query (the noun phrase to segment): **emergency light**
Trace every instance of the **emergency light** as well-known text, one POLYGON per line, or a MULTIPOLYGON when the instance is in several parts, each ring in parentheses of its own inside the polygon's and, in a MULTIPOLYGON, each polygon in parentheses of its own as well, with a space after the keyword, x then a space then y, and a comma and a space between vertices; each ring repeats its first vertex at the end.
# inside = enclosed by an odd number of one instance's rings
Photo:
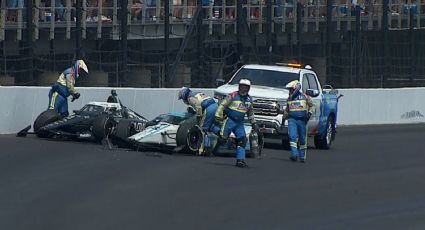
POLYGON ((307 69, 312 69, 310 65, 307 65, 303 66, 303 64, 299 63, 276 63, 276 65, 281 66, 283 66, 295 68, 303 68, 303 67, 307 69))

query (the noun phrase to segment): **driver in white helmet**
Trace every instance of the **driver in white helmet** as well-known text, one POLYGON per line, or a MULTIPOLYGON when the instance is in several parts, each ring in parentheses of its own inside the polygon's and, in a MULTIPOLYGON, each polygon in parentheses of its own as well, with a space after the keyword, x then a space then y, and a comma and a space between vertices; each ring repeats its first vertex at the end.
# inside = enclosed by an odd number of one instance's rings
POLYGON ((61 116, 65 117, 69 115, 68 108, 68 103, 67 98, 72 95, 72 101, 80 97, 80 93, 78 93, 74 87, 76 81, 80 75, 80 70, 84 71, 84 72, 88 73, 88 69, 87 66, 83 60, 77 60, 72 67, 65 70, 59 77, 56 83, 52 87, 49 93, 49 109, 53 109, 57 111, 61 116))
POLYGON ((258 129, 254 118, 253 106, 253 102, 252 98, 248 93, 250 89, 251 85, 250 80, 246 79, 240 79, 239 84, 238 91, 232 92, 224 99, 220 103, 215 115, 217 122, 223 122, 222 128, 220 134, 222 138, 228 138, 232 131, 235 135, 237 140, 236 161, 236 167, 246 167, 245 158, 245 148, 247 141, 244 125, 245 116, 247 115, 249 120, 252 125, 254 130, 258 129), (226 117, 224 120, 224 114, 226 117))

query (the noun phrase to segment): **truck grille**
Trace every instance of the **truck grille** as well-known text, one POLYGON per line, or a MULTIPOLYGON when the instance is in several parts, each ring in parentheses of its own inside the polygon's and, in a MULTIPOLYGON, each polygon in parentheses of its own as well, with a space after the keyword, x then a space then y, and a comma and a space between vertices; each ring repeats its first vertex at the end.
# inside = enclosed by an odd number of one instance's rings
POLYGON ((258 115, 269 116, 277 116, 279 112, 279 103, 277 100, 259 99, 254 99, 253 103, 254 113, 254 114, 258 115))

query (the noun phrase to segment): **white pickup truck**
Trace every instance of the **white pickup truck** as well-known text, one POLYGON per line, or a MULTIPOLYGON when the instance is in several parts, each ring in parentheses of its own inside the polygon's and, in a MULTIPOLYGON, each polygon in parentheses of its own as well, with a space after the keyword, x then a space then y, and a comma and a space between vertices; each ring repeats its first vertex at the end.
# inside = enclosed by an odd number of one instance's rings
POLYGON ((323 149, 329 149, 335 137, 337 116, 338 92, 328 85, 322 88, 315 72, 308 66, 303 67, 297 64, 280 64, 275 66, 263 65, 247 65, 243 66, 234 74, 230 80, 226 83, 221 79, 217 79, 217 86, 219 86, 215 91, 214 95, 216 99, 220 100, 225 96, 230 93, 238 90, 238 83, 240 79, 245 78, 251 80, 251 88, 249 94, 253 97, 254 105, 254 114, 261 131, 265 137, 280 138, 284 147, 289 148, 289 144, 287 130, 287 121, 283 121, 283 113, 289 93, 285 87, 288 82, 295 80, 299 80, 302 86, 302 91, 311 97, 315 105, 315 111, 307 125, 309 137, 314 137, 315 147, 323 149))

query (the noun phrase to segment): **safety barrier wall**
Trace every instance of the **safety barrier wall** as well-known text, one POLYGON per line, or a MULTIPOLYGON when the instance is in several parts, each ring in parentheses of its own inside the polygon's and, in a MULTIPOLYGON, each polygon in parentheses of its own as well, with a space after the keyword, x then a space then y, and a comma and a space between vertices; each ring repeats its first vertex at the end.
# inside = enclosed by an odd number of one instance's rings
MULTIPOLYGON (((338 91, 345 96, 340 99, 339 105, 338 125, 395 124, 425 122, 425 88, 402 88, 398 89, 343 89, 338 91)), ((47 108, 49 87, 0 87, 0 134, 7 134, 14 133, 28 125, 33 123, 38 114, 47 108)), ((177 89, 163 89, 117 88, 117 93, 123 104, 149 119, 151 119, 160 114, 175 111, 185 111, 186 107, 182 102, 177 100, 177 89)), ((111 88, 77 88, 81 94, 80 99, 69 103, 69 111, 80 108, 85 104, 91 101, 105 101, 110 94, 111 88)), ((213 96, 214 89, 195 89, 213 96)))

